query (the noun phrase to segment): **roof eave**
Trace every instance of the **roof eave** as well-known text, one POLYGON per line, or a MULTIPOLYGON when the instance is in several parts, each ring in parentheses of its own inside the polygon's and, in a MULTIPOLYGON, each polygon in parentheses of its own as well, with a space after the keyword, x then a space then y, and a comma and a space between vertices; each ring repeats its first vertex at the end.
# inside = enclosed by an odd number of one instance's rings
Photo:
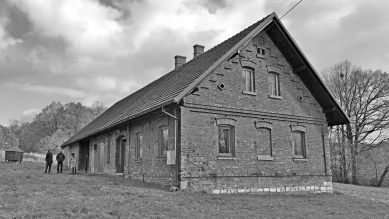
POLYGON ((321 79, 319 75, 313 66, 309 61, 303 52, 293 38, 289 33, 278 17, 279 16, 275 15, 276 23, 277 25, 281 30, 288 41, 294 48, 298 54, 303 61, 310 70, 315 80, 328 96, 333 104, 336 108, 336 109, 341 115, 344 118, 343 121, 335 121, 331 124, 328 125, 339 125, 346 124, 350 123, 350 119, 347 115, 339 105, 325 84, 321 79))

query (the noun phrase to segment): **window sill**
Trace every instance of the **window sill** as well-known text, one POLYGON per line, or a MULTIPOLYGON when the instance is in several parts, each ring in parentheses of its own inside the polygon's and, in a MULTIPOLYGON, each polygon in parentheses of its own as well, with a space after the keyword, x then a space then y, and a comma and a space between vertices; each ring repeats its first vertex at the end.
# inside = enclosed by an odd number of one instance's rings
POLYGON ((276 99, 280 99, 281 101, 282 97, 282 96, 269 95, 269 98, 276 99))
POLYGON ((217 158, 217 160, 236 160, 236 157, 232 156, 220 156, 220 154, 217 158))
POLYGON ((138 159, 134 159, 135 163, 138 163, 142 161, 142 158, 136 158, 138 159))
POLYGON ((257 158, 258 160, 267 161, 273 161, 273 157, 269 156, 264 156, 258 155, 257 158))
POLYGON ((263 55, 257 54, 256 57, 264 59, 267 58, 263 55))
POLYGON ((245 94, 255 96, 258 94, 256 92, 246 91, 243 90, 242 93, 245 94))
POLYGON ((166 160, 168 158, 165 156, 161 157, 163 156, 159 156, 158 155, 157 160, 166 160))
POLYGON ((297 157, 293 158, 293 161, 302 162, 308 162, 308 159, 306 158, 295 158, 297 157))

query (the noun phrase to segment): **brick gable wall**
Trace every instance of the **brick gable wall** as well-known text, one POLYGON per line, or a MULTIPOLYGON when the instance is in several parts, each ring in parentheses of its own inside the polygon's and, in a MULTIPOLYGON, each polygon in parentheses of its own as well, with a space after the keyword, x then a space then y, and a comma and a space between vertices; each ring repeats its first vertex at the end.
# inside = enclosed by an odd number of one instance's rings
POLYGON ((181 110, 181 143, 182 147, 181 156, 181 188, 196 191, 203 190, 214 193, 260 191, 266 189, 277 191, 297 190, 332 191, 329 164, 329 148, 327 136, 327 125, 321 108, 292 69, 266 33, 260 33, 242 48, 240 55, 236 55, 226 61, 207 77, 199 86, 199 91, 185 98, 184 105, 181 110), (235 121, 235 157, 228 159, 218 159, 218 127, 215 121, 219 118, 228 118, 235 121), (259 135, 255 123, 261 121, 271 123, 272 127, 273 156, 272 160, 258 160, 259 152, 264 145, 259 141, 259 135), (302 125, 307 129, 305 134, 307 151, 307 159, 298 161, 293 159, 293 148, 291 142, 291 125, 302 125), (279 75, 282 99, 274 99, 269 97, 268 79, 268 71, 276 71, 279 75), (253 69, 255 76, 255 93, 247 94, 242 92, 244 83, 242 72, 243 68, 253 69), (265 48, 265 56, 257 56, 257 47, 265 48), (323 142, 322 135, 324 135, 324 143, 326 159, 326 167, 323 156, 323 142), (217 86, 222 83, 226 87, 222 89, 217 86))

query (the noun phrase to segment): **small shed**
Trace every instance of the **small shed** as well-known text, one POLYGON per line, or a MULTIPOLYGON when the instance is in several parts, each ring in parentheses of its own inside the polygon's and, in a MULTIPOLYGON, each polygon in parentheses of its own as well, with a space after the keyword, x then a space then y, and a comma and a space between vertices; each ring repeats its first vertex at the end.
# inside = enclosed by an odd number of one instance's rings
POLYGON ((19 162, 20 164, 23 158, 23 154, 25 152, 16 147, 14 148, 6 149, 5 152, 5 159, 7 162, 12 161, 19 162))

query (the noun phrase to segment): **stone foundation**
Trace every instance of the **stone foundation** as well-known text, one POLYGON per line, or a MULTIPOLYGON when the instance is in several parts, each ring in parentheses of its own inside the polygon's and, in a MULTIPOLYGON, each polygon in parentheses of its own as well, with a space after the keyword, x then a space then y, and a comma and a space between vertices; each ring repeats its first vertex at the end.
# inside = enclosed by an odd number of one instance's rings
POLYGON ((223 177, 211 179, 209 178, 197 178, 187 179, 187 181, 181 181, 180 188, 182 190, 198 192, 205 192, 211 194, 221 194, 244 193, 265 193, 288 192, 301 192, 324 193, 333 193, 332 181, 330 176, 292 176, 290 177, 240 177, 242 178, 235 177, 223 178, 223 177))

